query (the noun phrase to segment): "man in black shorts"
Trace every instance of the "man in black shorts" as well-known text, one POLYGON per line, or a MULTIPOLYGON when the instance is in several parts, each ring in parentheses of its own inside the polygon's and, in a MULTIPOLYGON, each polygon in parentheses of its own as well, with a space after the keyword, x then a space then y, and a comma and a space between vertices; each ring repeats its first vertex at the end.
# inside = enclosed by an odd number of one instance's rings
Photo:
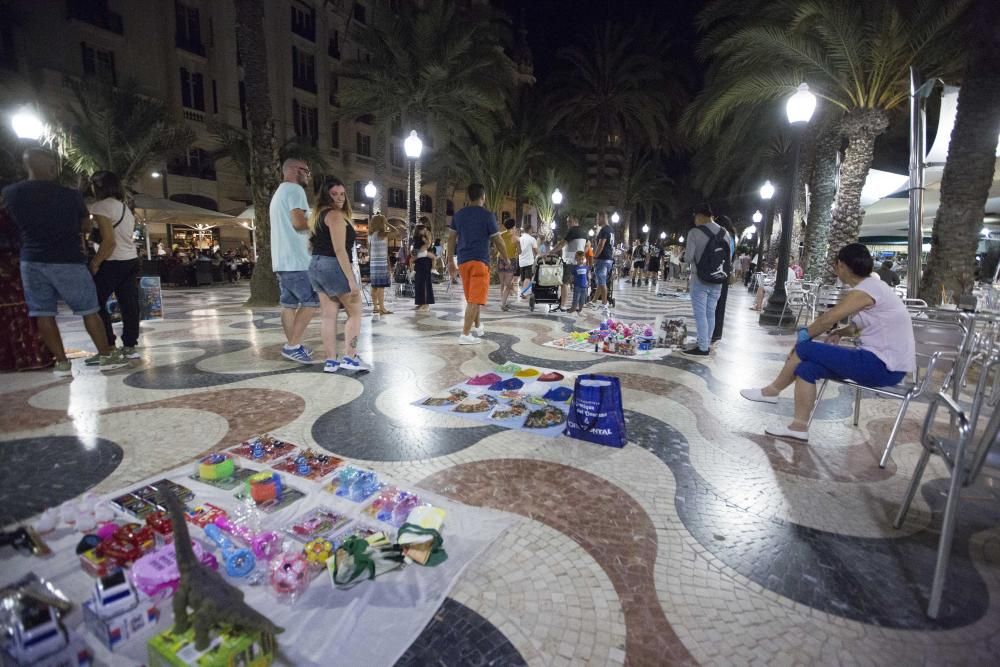
POLYGON ((588 237, 585 231, 580 227, 578 217, 570 215, 567 220, 568 228, 566 235, 556 246, 553 250, 554 254, 562 250, 563 269, 562 282, 560 290, 560 306, 551 310, 563 310, 568 309, 567 299, 571 296, 570 287, 574 280, 574 273, 576 262, 576 253, 584 251, 588 242, 588 237))

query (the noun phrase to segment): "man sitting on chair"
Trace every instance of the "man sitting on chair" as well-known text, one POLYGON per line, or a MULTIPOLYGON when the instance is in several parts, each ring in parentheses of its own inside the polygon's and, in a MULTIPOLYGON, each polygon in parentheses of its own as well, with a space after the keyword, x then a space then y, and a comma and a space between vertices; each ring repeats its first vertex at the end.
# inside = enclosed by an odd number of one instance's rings
POLYGON ((915 342, 910 315, 894 290, 872 273, 874 264, 870 253, 864 245, 852 243, 839 250, 835 270, 838 278, 851 289, 838 304, 818 317, 809 327, 800 328, 796 345, 778 376, 767 387, 741 390, 741 395, 748 400, 776 404, 779 393, 794 383, 794 419, 790 425, 765 428, 765 434, 808 442, 808 424, 816 399, 816 381, 825 378, 848 379, 863 385, 877 387, 896 385, 916 368, 915 342), (860 347, 841 347, 836 344, 842 336, 860 336, 860 347), (852 321, 848 326, 830 331, 837 323, 848 318, 852 321), (811 339, 829 331, 826 343, 815 342, 811 339))

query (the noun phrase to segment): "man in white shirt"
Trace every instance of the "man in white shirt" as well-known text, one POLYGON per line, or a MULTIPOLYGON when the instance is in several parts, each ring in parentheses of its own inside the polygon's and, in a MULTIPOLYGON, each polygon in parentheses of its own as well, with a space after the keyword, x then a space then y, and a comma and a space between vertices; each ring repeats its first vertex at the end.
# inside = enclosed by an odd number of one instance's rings
POLYGON ((302 159, 288 158, 282 165, 283 180, 272 197, 270 207, 272 268, 279 281, 280 290, 281 320, 286 339, 281 353, 285 358, 304 364, 312 364, 311 351, 300 343, 305 331, 319 304, 318 298, 312 287, 308 275, 308 270, 311 259, 309 244, 308 201, 304 186, 308 184, 311 174, 308 166, 302 159))
POLYGON ((519 239, 520 252, 518 261, 521 279, 522 296, 526 295, 530 286, 533 277, 535 258, 538 252, 538 246, 537 242, 526 229, 522 229, 522 233, 519 239))

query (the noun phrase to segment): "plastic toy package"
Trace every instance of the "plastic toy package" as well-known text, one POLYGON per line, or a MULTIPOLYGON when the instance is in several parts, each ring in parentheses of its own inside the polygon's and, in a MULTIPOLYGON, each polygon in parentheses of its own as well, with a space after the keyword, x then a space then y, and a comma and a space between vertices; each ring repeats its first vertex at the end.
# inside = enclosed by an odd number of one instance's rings
POLYGON ((337 496, 359 503, 367 500, 384 486, 375 472, 350 466, 346 466, 338 470, 334 476, 324 489, 337 496))
POLYGON ((250 439, 228 450, 230 452, 259 463, 267 463, 297 452, 298 448, 294 445, 265 434, 250 439))
POLYGON ((305 543, 318 538, 329 538, 332 534, 344 527, 351 520, 347 515, 330 508, 321 506, 312 509, 296 519, 292 523, 285 531, 291 537, 300 542, 305 543))
POLYGON ((388 523, 397 528, 405 522, 410 512, 415 508, 423 504, 418 496, 414 493, 392 487, 385 487, 362 512, 379 521, 388 523))
POLYGON ((194 472, 190 475, 190 479, 219 489, 228 490, 235 488, 256 472, 252 469, 239 467, 233 455, 228 453, 214 453, 201 458, 195 466, 194 472))
POLYGON ((291 474, 315 481, 323 479, 339 467, 344 462, 340 458, 310 449, 306 449, 294 455, 282 459, 270 465, 274 470, 291 474))
POLYGON ((257 508, 264 513, 270 514, 290 505, 305 496, 303 492, 291 487, 287 486, 279 474, 271 471, 257 472, 247 479, 243 487, 235 496, 236 500, 244 502, 248 499, 254 502, 257 508))
POLYGON ((194 498, 194 493, 189 489, 168 479, 162 479, 158 481, 112 499, 111 503, 120 510, 132 515, 141 520, 148 514, 155 511, 161 511, 165 509, 156 500, 156 496, 161 489, 173 493, 183 505, 194 498))

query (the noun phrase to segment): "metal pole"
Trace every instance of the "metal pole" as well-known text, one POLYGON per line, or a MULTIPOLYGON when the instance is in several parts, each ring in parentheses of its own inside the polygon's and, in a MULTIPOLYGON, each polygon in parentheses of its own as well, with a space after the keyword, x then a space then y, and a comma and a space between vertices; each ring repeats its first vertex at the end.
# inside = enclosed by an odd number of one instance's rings
POLYGON ((923 241, 922 223, 924 212, 924 170, 926 133, 925 128, 926 119, 924 97, 921 90, 919 75, 914 67, 910 67, 910 134, 908 247, 907 298, 917 298, 922 266, 921 258, 923 241))
POLYGON ((407 253, 409 250, 412 230, 416 223, 416 208, 415 177, 415 160, 410 157, 409 164, 409 188, 407 233, 406 237, 407 253))
POLYGON ((145 242, 147 254, 147 260, 151 260, 151 245, 149 229, 149 225, 147 221, 144 216, 143 221, 143 229, 145 238, 145 242))
POLYGON ((806 124, 798 123, 792 125, 793 141, 793 154, 792 171, 789 178, 790 188, 785 194, 780 239, 780 251, 773 291, 766 307, 759 317, 760 325, 783 326, 795 319, 792 313, 785 311, 786 294, 785 285, 788 271, 790 252, 792 225, 795 224, 794 217, 795 200, 799 187, 799 163, 801 136, 806 124), (782 318, 783 311, 787 317, 782 318))

